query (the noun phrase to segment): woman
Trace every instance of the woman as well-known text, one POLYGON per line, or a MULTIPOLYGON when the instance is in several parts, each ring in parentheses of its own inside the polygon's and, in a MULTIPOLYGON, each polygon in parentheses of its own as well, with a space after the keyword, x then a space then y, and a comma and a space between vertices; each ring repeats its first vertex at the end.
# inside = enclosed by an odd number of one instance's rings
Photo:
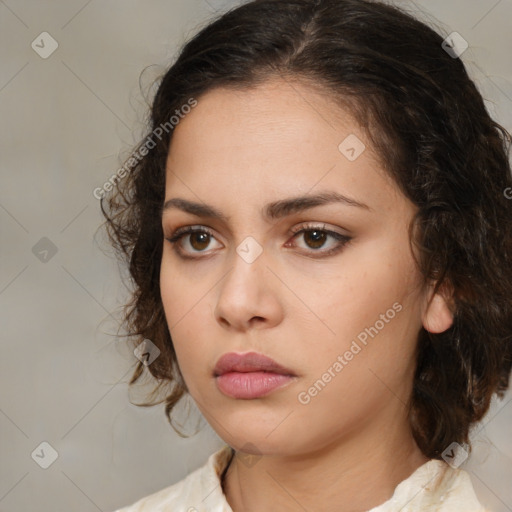
POLYGON ((187 393, 226 445, 186 479, 120 510, 225 511, 483 511, 466 472, 458 468, 470 452, 469 431, 487 412, 493 395, 504 396, 511 369, 512 287, 512 202, 506 197, 512 183, 508 158, 510 135, 490 117, 457 52, 461 40, 444 38, 397 8, 365 0, 256 0, 223 15, 190 40, 161 81, 152 106, 151 130, 127 162, 128 174, 102 203, 111 241, 128 265, 136 288, 125 319, 141 358, 130 383, 142 376, 145 365, 166 391, 166 416, 187 393))

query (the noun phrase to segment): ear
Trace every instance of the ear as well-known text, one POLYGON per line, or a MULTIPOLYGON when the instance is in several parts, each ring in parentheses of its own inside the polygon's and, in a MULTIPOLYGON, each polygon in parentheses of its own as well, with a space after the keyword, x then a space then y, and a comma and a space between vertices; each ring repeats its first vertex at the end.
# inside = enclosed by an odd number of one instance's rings
POLYGON ((448 286, 442 285, 439 289, 438 293, 432 296, 434 286, 430 284, 427 295, 429 299, 424 308, 422 319, 423 327, 428 331, 432 333, 440 333, 445 331, 450 328, 453 323, 453 315, 452 311, 453 305, 453 298, 448 286))

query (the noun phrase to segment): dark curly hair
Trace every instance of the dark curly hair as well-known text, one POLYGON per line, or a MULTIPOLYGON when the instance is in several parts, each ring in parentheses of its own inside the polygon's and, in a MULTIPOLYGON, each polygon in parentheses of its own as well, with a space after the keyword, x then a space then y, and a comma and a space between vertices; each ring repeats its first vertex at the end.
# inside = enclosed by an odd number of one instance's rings
MULTIPOLYGON (((460 58, 448 52, 439 33, 401 9, 373 0, 254 0, 229 11, 211 21, 184 45, 175 61, 160 79, 152 104, 150 124, 146 137, 133 151, 110 194, 99 193, 108 236, 119 260, 128 266, 134 290, 123 310, 123 324, 135 345, 149 338, 162 353, 147 369, 157 382, 154 392, 165 389, 165 399, 137 405, 149 406, 165 401, 165 414, 174 428, 170 413, 187 391, 177 361, 160 294, 159 279, 163 240, 161 217, 164 198, 166 160, 173 132, 170 115, 179 122, 186 107, 214 88, 225 87, 243 91, 276 77, 286 80, 297 80, 318 88, 353 114, 366 132, 387 173, 418 209, 410 228, 410 243, 418 251, 416 261, 425 283, 435 283, 434 292, 450 290, 453 325, 437 335, 422 329, 417 340, 417 365, 409 407, 409 422, 417 444, 427 458, 438 458, 453 441, 471 448, 469 434, 471 426, 485 415, 495 392, 501 399, 509 384, 512 359, 512 201, 506 196, 512 181, 509 158, 511 135, 489 116, 482 98, 460 58)), ((145 373, 143 362, 137 363, 130 385, 145 373)))

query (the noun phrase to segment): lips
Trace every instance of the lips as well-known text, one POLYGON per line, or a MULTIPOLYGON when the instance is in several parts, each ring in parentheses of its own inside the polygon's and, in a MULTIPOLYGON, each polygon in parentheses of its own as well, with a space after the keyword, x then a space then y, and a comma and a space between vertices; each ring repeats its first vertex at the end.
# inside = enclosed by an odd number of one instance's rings
POLYGON ((297 376, 291 371, 266 356, 253 352, 243 354, 227 353, 218 360, 213 373, 217 387, 221 393, 231 398, 249 400, 263 398, 297 380, 297 376))
POLYGON ((225 354, 218 360, 214 369, 214 376, 216 377, 227 373, 234 372, 246 373, 251 372, 266 372, 283 375, 293 376, 295 375, 291 370, 286 368, 264 355, 254 352, 239 354, 234 352, 225 354))

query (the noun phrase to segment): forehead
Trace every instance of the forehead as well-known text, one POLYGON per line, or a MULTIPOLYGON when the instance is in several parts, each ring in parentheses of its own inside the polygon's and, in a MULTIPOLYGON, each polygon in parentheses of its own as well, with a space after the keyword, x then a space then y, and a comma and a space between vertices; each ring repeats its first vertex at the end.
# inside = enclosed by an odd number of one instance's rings
POLYGON ((190 196, 191 192, 198 198, 211 197, 211 189, 220 200, 219 194, 236 194, 239 200, 265 197, 277 200, 286 195, 300 195, 320 189, 333 189, 381 209, 389 208, 395 199, 401 195, 397 187, 384 171, 363 130, 349 112, 337 106, 325 92, 300 83, 281 80, 273 80, 245 91, 218 87, 198 98, 198 104, 174 129, 167 164, 166 195, 190 196))
POLYGON ((231 141, 241 144, 247 141, 246 151, 250 151, 251 147, 269 146, 273 140, 278 139, 280 144, 290 143, 298 150, 297 143, 301 141, 311 143, 327 137, 326 143, 330 142, 336 150, 338 138, 344 134, 362 131, 348 111, 337 106, 327 92, 301 83, 278 79, 271 79, 263 84, 243 90, 230 88, 216 88, 207 92, 198 99, 198 106, 176 127, 173 140, 193 137, 194 143, 213 151, 218 144, 232 146, 231 141), (214 133, 211 128, 216 128, 214 133))

